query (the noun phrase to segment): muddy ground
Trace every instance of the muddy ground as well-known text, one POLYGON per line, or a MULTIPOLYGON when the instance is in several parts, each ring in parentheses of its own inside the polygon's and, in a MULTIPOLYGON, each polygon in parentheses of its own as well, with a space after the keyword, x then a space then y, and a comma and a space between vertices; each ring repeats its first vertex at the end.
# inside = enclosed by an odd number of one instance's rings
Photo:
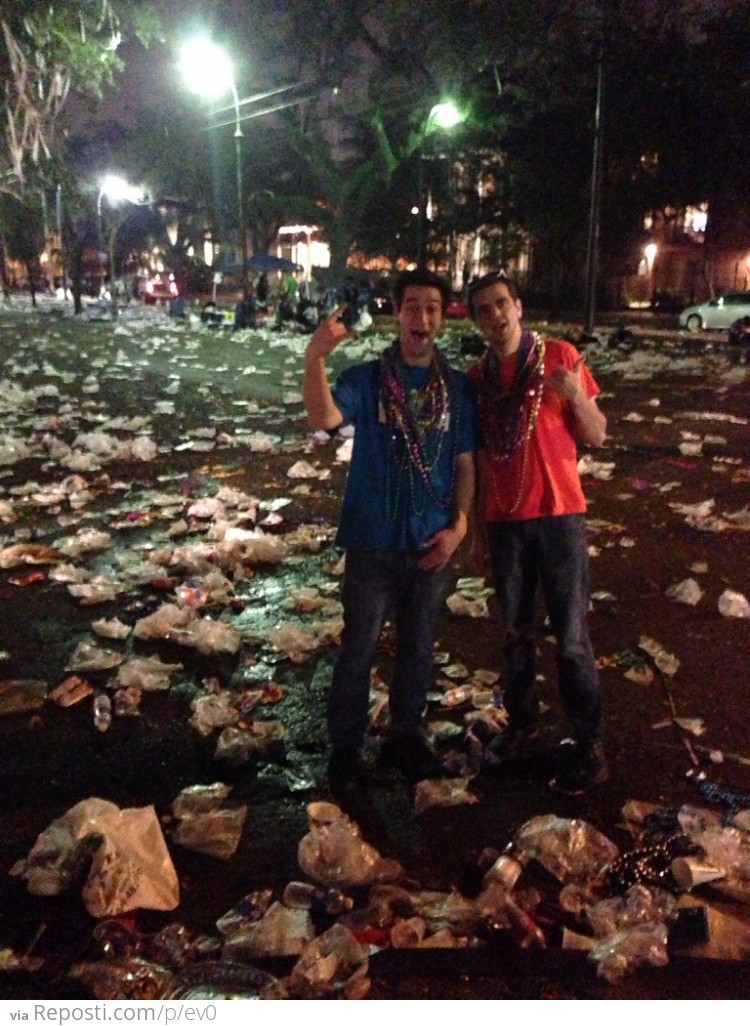
MULTIPOLYGON (((310 800, 326 798, 324 701, 335 644, 323 645, 304 661, 292 661, 269 644, 269 631, 280 622, 307 623, 281 605, 292 589, 307 583, 336 594, 332 532, 347 466, 334 460, 342 439, 310 441, 298 396, 302 341, 257 332, 234 336, 167 322, 75 325, 54 313, 4 312, 0 329, 4 363, 0 549, 26 540, 59 547, 86 527, 110 532, 109 546, 71 559, 99 573, 122 574, 124 552, 140 558, 171 543, 165 534, 177 518, 186 517, 189 543, 206 539, 207 523, 186 513, 192 503, 226 486, 263 500, 265 514, 287 498, 267 532, 284 539, 301 529, 308 542, 280 562, 233 568, 233 601, 209 612, 242 632, 237 653, 203 653, 165 640, 103 643, 130 656, 155 654, 184 668, 168 691, 144 693, 137 716, 115 717, 108 732, 93 729, 91 697, 65 709, 48 700, 35 709, 0 716, 0 946, 42 958, 35 972, 0 974, 0 995, 11 997, 85 996, 87 992, 67 976, 70 965, 98 954, 79 888, 55 897, 34 896, 9 871, 53 820, 92 795, 126 808, 153 805, 162 819, 180 885, 180 904, 174 912, 138 911, 135 926, 142 937, 175 922, 215 936, 215 921, 245 894, 301 876, 296 854, 310 800), (215 758, 217 731, 204 738, 191 723, 191 702, 210 682, 235 691, 270 685, 256 718, 282 721, 286 739, 261 758, 240 766, 215 758), (248 806, 239 849, 224 861, 169 843, 169 806, 182 788, 219 781, 232 784, 231 800, 248 806), (34 503, 35 488, 70 478, 49 435, 71 444, 77 433, 97 430, 128 440, 139 432, 157 440, 155 460, 100 458, 98 466, 78 471, 91 492, 84 505, 34 503), (331 476, 296 481, 287 471, 302 459, 331 476), (272 438, 271 451, 253 451, 247 436, 256 431, 272 438), (12 457, 11 437, 29 445, 22 459, 12 457), (115 418, 146 417, 136 432, 115 418), (166 490, 174 494, 166 510, 152 499, 166 490)), ((465 879, 468 866, 485 846, 502 847, 525 821, 544 814, 586 820, 627 852, 634 843, 621 824, 624 803, 633 798, 673 809, 688 803, 726 809, 698 792, 696 770, 741 804, 750 805, 750 743, 746 724, 750 620, 721 615, 717 602, 726 589, 750 595, 747 507, 750 503, 749 375, 722 344, 671 336, 653 340, 641 332, 618 347, 592 346, 586 356, 602 388, 610 438, 584 479, 589 508, 593 587, 591 633, 602 668, 610 781, 579 800, 553 794, 547 787, 567 732, 556 697, 553 646, 539 631, 546 711, 539 756, 508 775, 482 772, 470 782, 475 803, 415 813, 413 788, 397 780, 375 781, 345 808, 380 854, 397 859, 420 887, 446 890, 465 879), (676 673, 662 674, 639 645, 647 636, 680 662, 676 673), (704 593, 695 606, 675 602, 665 591, 690 577, 704 593), (624 675, 631 667, 654 670, 650 684, 624 675)), ((502 938, 483 948, 447 951, 387 951, 371 959, 371 998, 594 998, 745 997, 750 979, 746 963, 701 957, 708 949, 675 950, 667 968, 642 968, 612 985, 601 980, 583 954, 558 949, 560 923, 551 916, 547 951, 528 953, 502 938)), ((84 606, 50 576, 50 565, 0 569, 0 681, 40 679, 51 689, 68 675, 71 655, 80 641, 94 642, 91 620, 116 617, 131 626, 174 594, 156 579, 132 584, 114 601, 84 606)), ((438 652, 470 670, 498 668, 498 616, 491 599, 487 618, 443 616, 438 652)), ((436 691, 429 721, 450 720, 463 730, 468 705, 445 710, 436 691)), ((715 892, 702 894, 744 928, 745 907, 715 892)), ((461 731, 456 740, 440 741, 441 754, 466 757, 461 731)), ((113 670, 82 673, 96 689, 105 689, 113 670)), ((462 551, 456 561, 456 578, 475 574, 462 551)), ((184 566, 171 567, 172 589, 192 576, 184 566)), ((386 635, 379 670, 387 678, 389 640, 386 635)), ((446 347, 458 360, 462 327, 446 347)))

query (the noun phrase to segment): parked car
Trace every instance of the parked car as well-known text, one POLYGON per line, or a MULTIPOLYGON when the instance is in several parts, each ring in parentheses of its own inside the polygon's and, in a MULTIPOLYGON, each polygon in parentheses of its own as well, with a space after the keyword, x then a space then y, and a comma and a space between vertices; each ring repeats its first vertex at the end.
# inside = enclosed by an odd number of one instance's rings
POLYGON ((681 313, 679 317, 679 326, 694 331, 704 329, 727 329, 738 319, 745 316, 750 316, 750 291, 725 293, 703 303, 687 307, 681 313))
POLYGON ((179 289, 173 274, 157 274, 145 280, 140 287, 140 294, 146 304, 154 304, 161 300, 166 301, 176 298, 179 294, 179 289))
POLYGON ((466 319, 469 315, 468 307, 464 300, 459 295, 454 295, 445 310, 445 317, 452 319, 466 319))

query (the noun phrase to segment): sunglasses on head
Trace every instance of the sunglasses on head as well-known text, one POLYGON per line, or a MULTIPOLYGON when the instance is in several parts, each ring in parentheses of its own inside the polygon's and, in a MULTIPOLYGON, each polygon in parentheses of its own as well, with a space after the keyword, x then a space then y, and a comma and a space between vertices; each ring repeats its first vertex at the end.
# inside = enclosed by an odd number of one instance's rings
POLYGON ((468 295, 471 296, 477 292, 497 282, 507 280, 508 276, 504 270, 498 270, 486 274, 471 281, 468 286, 468 295))

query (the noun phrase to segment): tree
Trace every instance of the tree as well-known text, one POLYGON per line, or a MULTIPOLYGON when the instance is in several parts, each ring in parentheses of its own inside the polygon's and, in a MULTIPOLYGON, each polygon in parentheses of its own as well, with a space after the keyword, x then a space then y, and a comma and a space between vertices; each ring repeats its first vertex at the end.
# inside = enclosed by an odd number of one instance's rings
POLYGON ((9 257, 22 263, 26 269, 27 283, 33 305, 36 306, 36 295, 41 277, 40 256, 45 244, 42 213, 38 195, 31 201, 25 202, 6 194, 0 194, 0 221, 3 227, 3 250, 9 257))
POLYGON ((0 191, 18 192, 26 183, 30 168, 37 167, 52 154, 58 134, 61 115, 72 89, 99 96, 121 66, 116 50, 126 25, 138 31, 145 40, 153 34, 155 26, 148 6, 135 0, 82 0, 39 3, 34 0, 1 0, 0 5, 0 63, 5 83, 4 107, 6 154, 0 169, 0 191))
MULTIPOLYGON (((712 230, 725 232, 747 207, 747 75, 748 5, 725 0, 561 0, 409 0, 346 0, 322 6, 317 0, 292 0, 250 9, 234 0, 218 0, 202 12, 211 23, 215 39, 231 49, 240 97, 296 83, 307 101, 243 123, 247 226, 257 248, 266 248, 280 221, 301 220, 318 222, 330 236, 335 273, 340 275, 353 244, 371 253, 392 229, 391 253, 407 256, 422 149, 435 141, 426 134, 431 107, 450 94, 468 114, 468 123, 449 149, 466 178, 439 160, 430 165, 431 188, 440 196, 435 242, 462 231, 479 231, 501 261, 513 256, 524 238, 533 240, 530 286, 557 304, 581 294, 589 219, 597 59, 601 51, 605 68, 604 163, 601 232, 602 266, 611 268, 624 261, 647 203, 711 200, 712 230), (708 120, 722 127, 721 142, 703 145, 708 120), (730 74, 725 74, 725 54, 731 54, 730 74), (658 153, 656 165, 641 158, 658 153), (475 189, 482 175, 488 188, 475 189)), ((211 222, 221 238, 236 221, 230 127, 205 133, 205 113, 170 98, 154 114, 153 131, 132 143, 133 160, 154 178, 152 190, 185 200, 180 217, 184 242, 211 222)), ((187 0, 178 17, 195 14, 187 0)), ((257 108, 242 102, 243 115, 257 108)))

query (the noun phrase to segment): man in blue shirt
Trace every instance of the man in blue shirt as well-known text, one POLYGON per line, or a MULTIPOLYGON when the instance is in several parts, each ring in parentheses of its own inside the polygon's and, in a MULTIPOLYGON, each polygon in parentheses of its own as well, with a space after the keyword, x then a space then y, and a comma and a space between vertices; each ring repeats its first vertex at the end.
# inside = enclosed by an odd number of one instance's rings
POLYGON ((472 389, 466 376, 450 367, 434 344, 451 294, 449 283, 428 270, 402 273, 394 285, 394 304, 399 336, 379 358, 347 368, 330 389, 325 358, 352 333, 342 321, 343 306, 336 309, 315 331, 306 350, 303 395, 311 427, 330 431, 349 421, 355 426, 354 444, 336 543, 347 552, 343 589, 344 627, 328 700, 328 731, 332 749, 328 770, 332 789, 345 789, 361 781, 360 752, 368 724, 370 676, 382 627, 388 616, 393 618, 397 637, 394 669, 389 691, 390 735, 381 754, 410 780, 438 775, 442 767, 425 740, 422 727, 428 689, 433 680, 433 646, 436 624, 451 583, 450 559, 465 536, 474 489, 473 451, 476 447, 476 416, 472 389))

